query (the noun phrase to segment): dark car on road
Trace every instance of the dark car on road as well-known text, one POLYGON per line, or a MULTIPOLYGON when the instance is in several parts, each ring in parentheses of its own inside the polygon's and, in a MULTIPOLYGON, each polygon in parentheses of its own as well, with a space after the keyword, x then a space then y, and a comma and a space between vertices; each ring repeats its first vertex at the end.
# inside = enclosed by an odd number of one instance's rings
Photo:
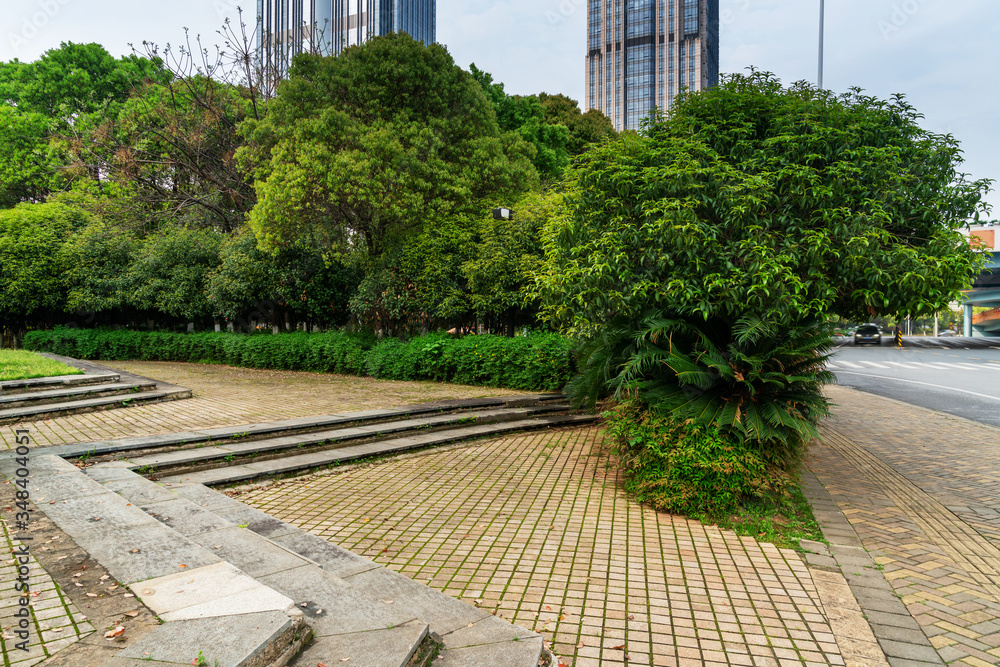
POLYGON ((854 344, 859 345, 868 344, 881 345, 881 330, 877 325, 871 324, 866 324, 857 328, 854 333, 854 344))

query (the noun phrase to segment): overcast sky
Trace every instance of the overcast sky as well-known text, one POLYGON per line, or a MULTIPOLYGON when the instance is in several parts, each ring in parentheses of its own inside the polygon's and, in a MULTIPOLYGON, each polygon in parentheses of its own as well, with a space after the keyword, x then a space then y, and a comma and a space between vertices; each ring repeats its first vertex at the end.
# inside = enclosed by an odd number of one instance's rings
MULTIPOLYGON (((1000 133, 997 129, 997 113, 1000 108, 1000 3, 995 0, 827 0, 827 50, 825 86, 839 92, 856 85, 881 98, 902 92, 926 116, 925 127, 935 132, 950 133, 960 139, 966 155, 965 170, 977 178, 1000 178, 1000 133)), ((438 0, 438 40, 447 46, 458 64, 466 68, 471 62, 494 75, 512 93, 562 92, 580 101, 583 91, 586 14, 586 0, 438 0)), ((0 27, 0 62, 17 58, 28 62, 63 41, 102 43, 114 55, 129 53, 128 43, 180 41, 184 26, 211 39, 224 17, 236 15, 235 6, 255 7, 255 0, 245 0, 4 0, 4 15, 0 27)), ((721 0, 721 71, 740 72, 750 65, 774 72, 785 82, 817 79, 818 0, 721 0)), ((1000 196, 994 191, 988 198, 994 205, 993 218, 1000 218, 1000 196)))

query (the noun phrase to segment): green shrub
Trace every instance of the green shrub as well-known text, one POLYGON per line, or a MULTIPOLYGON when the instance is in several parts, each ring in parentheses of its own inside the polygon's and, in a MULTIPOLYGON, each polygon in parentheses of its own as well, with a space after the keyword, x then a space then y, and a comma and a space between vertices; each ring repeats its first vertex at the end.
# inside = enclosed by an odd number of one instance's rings
POLYGON ((785 494, 792 482, 781 457, 769 457, 768 453, 735 433, 654 415, 646 410, 635 398, 619 403, 608 415, 607 428, 613 440, 612 450, 625 477, 625 489, 639 501, 646 503, 661 511, 689 515, 716 515, 733 511, 742 505, 776 498, 785 494))
POLYGON ((540 334, 511 338, 489 335, 455 338, 446 334, 432 334, 406 341, 391 339, 378 341, 371 335, 339 332, 263 334, 145 332, 121 330, 57 329, 49 331, 32 331, 25 337, 24 346, 32 350, 53 352, 74 358, 117 360, 151 360, 218 363, 244 367, 338 373, 397 380, 428 380, 536 391, 556 391, 563 387, 574 372, 573 342, 556 334, 540 334))

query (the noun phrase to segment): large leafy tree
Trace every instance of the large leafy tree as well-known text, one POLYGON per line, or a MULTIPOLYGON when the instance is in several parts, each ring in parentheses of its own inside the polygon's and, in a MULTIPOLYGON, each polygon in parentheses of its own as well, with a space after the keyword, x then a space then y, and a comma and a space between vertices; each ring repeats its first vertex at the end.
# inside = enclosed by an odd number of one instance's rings
POLYGON ((768 73, 731 76, 715 89, 682 97, 668 118, 655 118, 641 134, 626 134, 587 153, 572 174, 567 216, 549 227, 540 290, 549 318, 591 340, 589 360, 574 389, 592 399, 607 392, 635 387, 650 406, 733 429, 746 438, 802 445, 826 405, 819 393, 825 338, 816 334, 818 325, 830 312, 863 319, 881 314, 933 312, 955 298, 978 272, 978 258, 959 230, 981 213, 988 182, 967 180, 959 170, 962 155, 954 138, 922 130, 919 115, 901 96, 885 102, 855 90, 841 97, 800 83, 787 89, 768 73))
POLYGON ((532 148, 518 135, 499 131, 495 113, 478 84, 456 65, 442 45, 425 46, 403 33, 376 38, 331 57, 305 54, 297 58, 263 121, 248 121, 243 127, 252 144, 240 152, 240 160, 256 176, 258 201, 248 219, 261 240, 271 247, 287 242, 309 229, 341 251, 356 252, 374 261, 407 234, 417 231, 427 221, 465 213, 485 198, 528 190, 538 180, 530 161, 532 148))
POLYGON ((22 330, 29 323, 47 321, 63 310, 66 296, 65 275, 71 267, 70 257, 62 250, 64 245, 90 222, 90 217, 79 208, 56 203, 22 204, 14 208, 0 211, 0 325, 14 332, 22 330))
POLYGON ((535 147, 533 162, 538 172, 544 179, 553 180, 558 179, 568 165, 570 153, 567 148, 570 138, 570 129, 558 121, 547 118, 545 109, 537 96, 517 96, 508 94, 502 83, 495 82, 491 74, 480 70, 473 64, 470 69, 473 76, 483 89, 495 109, 500 129, 505 132, 516 132, 535 147))
POLYGON ((149 80, 165 81, 170 78, 159 60, 132 55, 116 59, 99 44, 79 44, 68 42, 55 49, 51 49, 34 62, 23 63, 16 60, 0 64, 0 104, 15 106, 21 110, 39 113, 51 118, 69 118, 100 111, 110 104, 120 104, 128 98, 134 88, 149 80))
POLYGON ((571 156, 581 155, 592 144, 612 138, 617 134, 609 118, 597 109, 591 109, 584 113, 580 110, 577 101, 562 94, 548 94, 544 92, 537 96, 544 113, 544 119, 546 123, 566 126, 569 131, 566 149, 571 156))

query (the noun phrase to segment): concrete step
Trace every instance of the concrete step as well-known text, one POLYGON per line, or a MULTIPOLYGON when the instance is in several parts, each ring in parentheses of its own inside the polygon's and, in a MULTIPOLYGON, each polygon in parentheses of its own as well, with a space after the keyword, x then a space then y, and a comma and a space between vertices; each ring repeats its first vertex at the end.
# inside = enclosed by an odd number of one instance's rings
POLYGON ((120 439, 67 444, 49 448, 48 452, 67 458, 112 455, 133 451, 168 449, 190 445, 223 441, 247 441, 272 437, 281 434, 300 434, 337 427, 394 421, 427 415, 497 408, 544 406, 563 400, 565 395, 552 393, 470 399, 448 400, 384 409, 379 409, 251 424, 120 439))
POLYGON ((347 446, 249 463, 243 463, 191 472, 182 472, 161 477, 162 482, 216 485, 231 484, 267 477, 290 474, 357 460, 394 454, 410 450, 443 445, 466 440, 504 435, 512 432, 535 430, 552 427, 582 425, 593 422, 597 417, 591 415, 557 415, 429 432, 347 446))
POLYGON ((59 387, 68 387, 115 383, 120 380, 120 375, 116 373, 103 373, 99 374, 90 374, 46 377, 14 380, 0 381, 0 394, 5 395, 43 391, 59 387))
POLYGON ((10 481, 25 479, 34 504, 119 583, 126 586, 163 624, 115 655, 111 662, 116 664, 142 658, 156 662, 191 663, 201 649, 208 664, 223 667, 247 667, 270 664, 277 657, 297 650, 305 635, 304 613, 291 600, 151 516, 135 505, 59 457, 48 455, 31 455, 27 465, 31 472, 26 478, 16 475, 20 463, 10 456, 0 460, 0 472, 10 481))
POLYGON ((4 424, 52 418, 72 414, 77 414, 158 402, 191 398, 191 390, 178 388, 169 390, 142 391, 125 395, 116 395, 29 406, 0 409, 0 424, 4 424))
POLYGON ((186 445, 182 448, 129 458, 131 470, 142 470, 144 474, 169 475, 171 471, 193 472, 234 463, 255 462, 286 456, 290 453, 308 453, 381 439, 391 435, 416 432, 422 434, 462 425, 487 424, 516 421, 567 410, 568 406, 556 404, 550 405, 453 413, 355 426, 337 429, 246 441, 217 441, 213 444, 186 445))
POLYGON ((87 468, 87 474, 179 533, 255 577, 259 581, 294 600, 303 611, 316 639, 295 662, 306 667, 322 662, 331 666, 349 657, 350 664, 386 666, 406 665, 429 634, 441 645, 442 660, 435 660, 433 664, 521 667, 536 667, 543 650, 540 636, 412 580, 202 485, 159 485, 123 468, 87 468))
POLYGON ((135 394, 155 390, 156 382, 134 383, 126 383, 114 382, 90 385, 84 385, 55 389, 49 389, 25 393, 6 394, 0 395, 0 408, 26 407, 84 399, 135 394))

